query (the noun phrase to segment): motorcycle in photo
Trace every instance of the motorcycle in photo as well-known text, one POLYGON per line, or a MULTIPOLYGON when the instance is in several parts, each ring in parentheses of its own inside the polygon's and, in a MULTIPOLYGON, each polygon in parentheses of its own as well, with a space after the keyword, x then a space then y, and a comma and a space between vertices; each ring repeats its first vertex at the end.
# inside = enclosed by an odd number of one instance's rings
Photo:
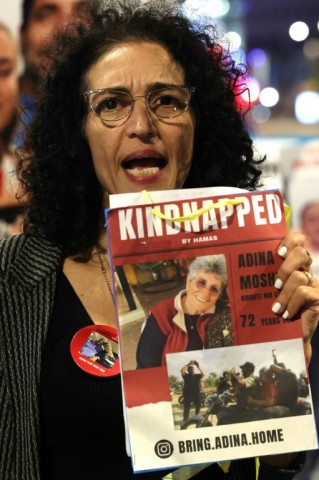
POLYGON ((192 416, 183 423, 180 428, 182 430, 190 428, 198 428, 212 426, 214 425, 210 419, 212 415, 216 415, 221 408, 227 405, 234 400, 234 390, 235 389, 231 388, 220 394, 216 393, 209 394, 206 398, 205 403, 207 409, 205 413, 192 416))

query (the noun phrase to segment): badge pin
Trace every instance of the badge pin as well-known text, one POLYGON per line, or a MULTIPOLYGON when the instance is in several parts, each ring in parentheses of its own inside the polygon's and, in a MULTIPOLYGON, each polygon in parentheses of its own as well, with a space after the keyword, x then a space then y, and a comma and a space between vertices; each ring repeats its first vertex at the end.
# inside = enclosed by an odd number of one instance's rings
POLYGON ((76 333, 72 339, 70 347, 71 355, 76 364, 83 370, 88 373, 100 377, 108 377, 120 374, 120 363, 118 349, 118 333, 116 329, 112 327, 104 325, 92 325, 83 328, 76 333))

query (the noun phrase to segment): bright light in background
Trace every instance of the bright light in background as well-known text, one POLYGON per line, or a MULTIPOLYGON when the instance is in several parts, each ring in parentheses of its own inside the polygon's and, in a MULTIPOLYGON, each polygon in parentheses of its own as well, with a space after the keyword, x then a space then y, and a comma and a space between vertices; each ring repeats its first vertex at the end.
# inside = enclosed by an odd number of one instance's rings
POLYGON ((297 95, 295 102, 295 115, 298 121, 303 124, 313 124, 319 122, 319 93, 312 91, 305 91, 297 95))
POLYGON ((271 107, 277 104, 279 100, 279 95, 278 91, 274 88, 270 87, 265 87, 267 88, 262 89, 259 96, 259 100, 262 105, 266 107, 271 107))
POLYGON ((252 116, 255 122, 260 123, 264 123, 268 121, 271 115, 271 112, 269 108, 262 105, 256 105, 252 110, 252 116))
POLYGON ((267 57, 265 51, 259 48, 255 48, 250 51, 247 55, 247 60, 250 65, 255 68, 261 68, 266 62, 267 61, 267 57))
POLYGON ((319 40, 315 38, 310 38, 310 39, 306 41, 303 47, 303 51, 305 56, 310 60, 315 60, 319 58, 319 40))
POLYGON ((248 88, 248 91, 246 90, 240 95, 241 99, 247 104, 252 104, 256 102, 258 100, 260 91, 260 87, 259 83, 255 77, 246 77, 245 80, 246 83, 248 88))
POLYGON ((229 51, 235 51, 239 49, 241 45, 242 39, 241 41, 241 36, 236 32, 227 32, 223 37, 221 43, 225 46, 231 50, 229 51))
POLYGON ((183 4, 182 9, 185 14, 190 18, 201 16, 205 16, 213 18, 218 18, 223 16, 227 14, 230 8, 229 1, 227 0, 186 0, 183 4))
POLYGON ((292 39, 293 40, 299 42, 297 41, 302 41, 306 39, 308 37, 309 33, 309 28, 307 24, 305 22, 297 21, 292 24, 289 29, 289 34, 292 39))

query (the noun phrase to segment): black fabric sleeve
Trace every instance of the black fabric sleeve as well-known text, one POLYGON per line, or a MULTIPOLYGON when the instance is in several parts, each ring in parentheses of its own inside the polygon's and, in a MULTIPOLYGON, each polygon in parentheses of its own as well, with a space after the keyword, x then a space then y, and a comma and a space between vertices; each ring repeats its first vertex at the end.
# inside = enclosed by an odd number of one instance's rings
POLYGON ((137 364, 137 368, 148 368, 161 366, 162 362, 161 360, 164 347, 166 341, 166 337, 161 331, 154 316, 151 313, 147 320, 138 343, 136 356, 137 364))

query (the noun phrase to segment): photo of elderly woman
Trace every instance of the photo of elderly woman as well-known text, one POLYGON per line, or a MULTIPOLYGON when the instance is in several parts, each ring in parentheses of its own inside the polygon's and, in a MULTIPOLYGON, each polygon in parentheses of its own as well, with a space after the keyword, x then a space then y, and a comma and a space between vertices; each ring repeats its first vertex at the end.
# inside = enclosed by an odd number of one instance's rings
MULTIPOLYGON (((125 315, 119 311, 119 318, 125 355, 123 362, 125 369, 146 368, 161 366, 166 364, 165 357, 167 353, 172 353, 222 347, 233 345, 233 339, 229 301, 227 290, 227 274, 226 259, 224 254, 217 254, 197 257, 174 262, 175 272, 173 278, 163 279, 162 265, 169 266, 171 273, 173 262, 169 261, 148 264, 131 267, 144 275, 148 265, 152 271, 151 280, 140 286, 141 278, 132 282, 132 272, 127 275, 127 284, 126 289, 135 300, 136 305, 134 322, 130 322, 125 325, 125 315)), ((117 295, 118 308, 122 308, 119 295, 117 295)))
POLYGON ((232 345, 232 333, 230 311, 226 293, 227 277, 226 260, 223 254, 202 256, 196 258, 189 264, 185 287, 175 296, 164 300, 151 309, 144 325, 137 349, 137 368, 144 368, 160 366, 166 364, 165 355, 169 353, 220 347, 232 345))

